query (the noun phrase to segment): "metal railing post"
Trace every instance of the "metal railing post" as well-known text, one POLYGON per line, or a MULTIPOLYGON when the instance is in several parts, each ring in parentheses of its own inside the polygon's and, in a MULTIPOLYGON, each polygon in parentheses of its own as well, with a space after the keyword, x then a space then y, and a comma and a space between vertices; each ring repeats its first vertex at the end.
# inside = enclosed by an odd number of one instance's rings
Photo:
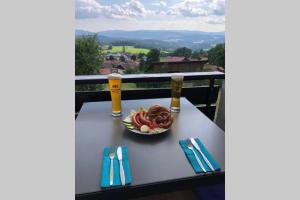
POLYGON ((212 96, 213 92, 215 79, 213 78, 208 79, 210 80, 209 85, 208 91, 207 93, 207 97, 206 108, 210 107, 211 105, 212 96))

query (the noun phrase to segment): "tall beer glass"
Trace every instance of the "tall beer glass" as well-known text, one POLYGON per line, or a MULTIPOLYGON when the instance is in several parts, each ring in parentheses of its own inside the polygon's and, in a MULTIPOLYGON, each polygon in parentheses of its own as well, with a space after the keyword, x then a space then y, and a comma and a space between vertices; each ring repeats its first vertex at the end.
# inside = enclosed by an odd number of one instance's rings
POLYGON ((121 116, 122 112, 121 101, 121 89, 122 79, 121 75, 116 73, 113 73, 108 75, 109 85, 110 92, 111 96, 112 106, 112 115, 115 116, 121 116))
POLYGON ((173 73, 171 76, 171 104, 170 108, 172 112, 179 112, 180 110, 180 102, 181 90, 182 88, 184 75, 181 73, 173 73))

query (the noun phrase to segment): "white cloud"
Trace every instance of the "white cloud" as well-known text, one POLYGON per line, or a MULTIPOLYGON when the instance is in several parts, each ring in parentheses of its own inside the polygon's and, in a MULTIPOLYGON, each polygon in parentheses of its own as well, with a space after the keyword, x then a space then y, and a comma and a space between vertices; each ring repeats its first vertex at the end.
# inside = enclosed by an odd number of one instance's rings
POLYGON ((168 4, 164 1, 158 1, 160 2, 152 3, 152 5, 160 7, 166 7, 167 5, 168 4))
POLYGON ((170 7, 170 8, 167 13, 170 15, 180 15, 186 17, 198 17, 202 16, 219 15, 224 15, 225 11, 225 0, 184 0, 183 2, 177 3, 170 7))
POLYGON ((214 0, 213 2, 215 3, 210 4, 210 9, 213 15, 222 16, 226 15, 225 14, 225 0, 214 0))
POLYGON ((76 4, 75 11, 76 18, 93 18, 97 17, 99 13, 100 13, 103 8, 99 3, 94 0, 76 0, 76 4))
POLYGON ((154 11, 149 10, 145 9, 144 5, 139 1, 137 0, 131 0, 125 3, 120 5, 114 4, 110 6, 102 5, 101 4, 94 0, 77 0, 76 3, 76 18, 95 18, 101 16, 105 16, 109 18, 120 19, 128 19, 140 17, 144 17, 148 15, 154 14, 154 11))
POLYGON ((224 24, 225 22, 225 17, 210 17, 205 21, 209 24, 217 24, 215 25, 220 24, 224 24))
POLYGON ((219 25, 224 24, 225 20, 225 0, 184 0, 171 6, 167 5, 166 1, 161 0, 151 5, 161 6, 157 9, 151 10, 147 8, 138 0, 129 0, 122 4, 103 5, 95 0, 76 0, 76 19, 104 17, 108 19, 122 19, 122 20, 147 18, 149 20, 155 19, 158 21, 162 21, 159 19, 166 19, 166 15, 169 20, 178 19, 176 20, 182 19, 197 18, 197 21, 201 21, 213 25, 219 25))
POLYGON ((180 15, 186 17, 192 17, 205 16, 207 15, 207 11, 203 7, 203 2, 205 1, 199 0, 201 1, 195 0, 185 0, 172 6, 170 8, 167 13, 167 14, 172 15, 180 15))

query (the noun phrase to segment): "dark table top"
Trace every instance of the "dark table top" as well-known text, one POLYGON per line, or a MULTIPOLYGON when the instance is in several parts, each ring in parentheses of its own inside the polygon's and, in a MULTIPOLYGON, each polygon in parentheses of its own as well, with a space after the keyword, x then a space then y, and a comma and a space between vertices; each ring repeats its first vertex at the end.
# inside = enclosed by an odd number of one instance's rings
POLYGON ((198 137, 217 161, 221 168, 221 173, 225 171, 225 137, 224 132, 185 98, 181 98, 181 109, 180 113, 174 115, 174 122, 170 130, 160 135, 148 136, 138 135, 128 131, 122 124, 121 120, 130 113, 130 110, 139 108, 141 106, 148 107, 154 104, 159 104, 168 108, 170 103, 170 98, 164 98, 160 99, 132 100, 122 101, 123 113, 123 117, 119 118, 115 118, 111 116, 111 102, 93 102, 84 104, 76 120, 75 153, 75 181, 76 185, 75 190, 75 194, 83 194, 101 191, 100 184, 102 160, 102 151, 105 146, 127 145, 132 178, 132 183, 130 187, 188 178, 195 177, 204 175, 195 173, 179 144, 179 140, 191 137, 198 137))

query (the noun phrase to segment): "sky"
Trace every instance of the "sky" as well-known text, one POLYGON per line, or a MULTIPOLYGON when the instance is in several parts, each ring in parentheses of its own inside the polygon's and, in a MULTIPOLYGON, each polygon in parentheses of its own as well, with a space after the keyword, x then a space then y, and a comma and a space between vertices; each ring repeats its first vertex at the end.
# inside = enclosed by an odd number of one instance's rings
POLYGON ((190 30, 214 32, 225 31, 225 0, 76 0, 75 7, 76 29, 80 29, 95 32, 110 30, 190 30))

